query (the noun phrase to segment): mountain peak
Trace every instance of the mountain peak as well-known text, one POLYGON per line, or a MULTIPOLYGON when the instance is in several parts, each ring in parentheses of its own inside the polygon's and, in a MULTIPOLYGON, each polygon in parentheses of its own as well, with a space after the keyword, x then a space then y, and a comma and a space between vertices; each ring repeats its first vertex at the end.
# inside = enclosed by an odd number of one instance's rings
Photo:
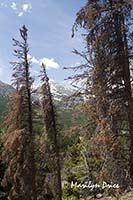
MULTIPOLYGON (((59 83, 56 81, 52 79, 49 80, 51 92, 53 96, 54 100, 59 101, 61 101, 64 97, 68 97, 70 95, 74 93, 74 89, 73 91, 72 88, 66 86, 60 83, 59 83)), ((36 92, 33 94, 35 95, 33 95, 36 100, 41 97, 40 96, 41 91, 40 93, 41 87, 41 85, 37 86, 39 87, 35 87, 36 92)))

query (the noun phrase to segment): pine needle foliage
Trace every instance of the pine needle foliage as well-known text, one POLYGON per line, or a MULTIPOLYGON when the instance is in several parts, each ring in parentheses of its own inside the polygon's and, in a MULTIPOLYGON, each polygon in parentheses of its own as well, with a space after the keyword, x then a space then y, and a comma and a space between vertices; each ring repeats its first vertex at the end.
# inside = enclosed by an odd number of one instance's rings
POLYGON ((52 99, 52 95, 50 90, 49 79, 47 75, 45 66, 46 65, 42 64, 42 69, 40 74, 42 85, 42 108, 44 121, 46 133, 45 134, 45 146, 44 155, 48 171, 50 172, 48 173, 47 174, 45 180, 45 185, 48 189, 47 193, 49 193, 50 190, 52 194, 52 196, 51 198, 55 200, 61 200, 62 198, 61 179, 60 157, 59 150, 58 136, 58 132, 57 128, 56 119, 53 101, 52 99))
POLYGON ((34 135, 32 125, 32 113, 31 90, 31 85, 33 80, 31 76, 29 71, 30 65, 28 58, 29 47, 27 41, 27 29, 24 25, 20 30, 21 42, 13 38, 13 46, 15 47, 14 54, 17 58, 17 61, 11 63, 13 66, 13 72, 12 77, 13 85, 15 86, 16 90, 12 96, 10 102, 9 108, 9 112, 6 119, 4 123, 5 133, 3 140, 4 149, 3 154, 3 159, 7 166, 7 169, 4 176, 3 183, 5 185, 11 185, 8 195, 8 199, 13 200, 36 200, 35 172, 34 147, 34 135))

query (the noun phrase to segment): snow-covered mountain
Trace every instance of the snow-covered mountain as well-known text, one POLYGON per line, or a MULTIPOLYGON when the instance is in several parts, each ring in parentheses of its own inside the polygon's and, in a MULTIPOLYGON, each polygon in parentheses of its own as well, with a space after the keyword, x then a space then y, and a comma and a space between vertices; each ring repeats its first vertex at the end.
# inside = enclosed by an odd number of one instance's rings
POLYGON ((66 97, 67 97, 73 94, 74 93, 74 89, 73 89, 69 86, 61 84, 60 84, 57 82, 53 80, 50 80, 50 84, 51 92, 52 94, 54 99, 58 101, 60 101, 66 97))
MULTIPOLYGON (((50 87, 52 95, 54 100, 59 103, 60 102, 65 100, 66 98, 67 97, 73 94, 74 92, 74 91, 70 86, 64 85, 59 83, 54 80, 51 80, 50 78, 49 84, 50 82, 50 87)), ((33 93, 33 100, 35 101, 39 101, 41 98, 41 86, 42 85, 38 86, 34 89, 33 87, 34 92, 33 93)))
MULTIPOLYGON (((60 101, 62 98, 63 97, 71 95, 74 91, 70 86, 63 85, 53 80, 50 80, 50 84, 51 92, 53 96, 55 99, 60 101)), ((14 91, 14 88, 10 85, 1 81, 0 82, 0 96, 7 97, 14 91)), ((41 86, 39 86, 36 88, 37 94, 40 90, 41 86)))
MULTIPOLYGON (((67 109, 68 108, 73 107, 74 103, 79 103, 79 99, 76 101, 69 102, 67 98, 68 97, 72 95, 75 91, 75 90, 71 88, 71 86, 64 85, 57 82, 53 80, 50 80, 50 85, 51 91, 55 105, 59 108, 67 109)), ((8 104, 9 97, 15 90, 11 85, 4 83, 1 80, 0 82, 0 111, 1 115, 0 120, 1 121, 3 114, 1 113, 4 113, 7 107, 7 102, 8 104)), ((34 91, 32 95, 33 99, 33 102, 40 103, 41 97, 41 92, 40 94, 41 86, 39 86, 35 88, 33 86, 33 91, 34 91)))
MULTIPOLYGON (((56 102, 61 102, 63 100, 67 97, 73 94, 74 92, 74 90, 69 86, 61 84, 53 80, 50 80, 50 85, 51 91, 53 98, 56 102)), ((14 91, 14 88, 12 86, 1 81, 0 82, 0 96, 1 100, 3 98, 8 98, 10 94, 14 91)), ((40 92, 41 88, 41 86, 39 86, 34 89, 33 87, 34 92, 33 95, 33 99, 36 101, 40 100, 41 96, 40 92)))

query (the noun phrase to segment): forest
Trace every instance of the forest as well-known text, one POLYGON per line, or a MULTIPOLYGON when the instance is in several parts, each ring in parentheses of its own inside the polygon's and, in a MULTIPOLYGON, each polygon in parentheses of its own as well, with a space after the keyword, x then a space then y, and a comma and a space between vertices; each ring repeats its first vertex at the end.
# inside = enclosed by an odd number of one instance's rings
POLYGON ((64 67, 64 70, 68 70, 72 74, 67 79, 71 84, 72 92, 66 97, 62 98, 62 102, 55 101, 52 95, 50 81, 45 64, 42 62, 40 66, 38 78, 41 86, 37 94, 39 98, 35 98, 36 90, 33 86, 35 81, 31 73, 34 67, 31 60, 28 55, 30 54, 29 33, 28 27, 24 24, 19 30, 19 38, 12 38, 13 52, 15 60, 10 62, 12 69, 12 85, 13 89, 8 98, 3 101, 0 105, 1 116, 0 117, 0 200, 94 200, 98 199, 105 200, 133 200, 133 8, 133 0, 86 0, 86 4, 81 7, 75 14, 75 21, 72 27, 72 38, 76 36, 77 32, 82 30, 83 50, 73 49, 73 54, 82 58, 83 63, 72 67, 64 67))

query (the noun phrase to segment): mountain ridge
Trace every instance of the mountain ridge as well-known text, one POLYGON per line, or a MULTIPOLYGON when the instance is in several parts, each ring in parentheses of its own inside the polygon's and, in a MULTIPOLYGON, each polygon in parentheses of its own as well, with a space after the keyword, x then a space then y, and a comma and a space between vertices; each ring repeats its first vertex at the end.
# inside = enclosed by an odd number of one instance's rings
MULTIPOLYGON (((57 82, 58 81, 50 80, 50 82, 51 94, 52 94, 55 105, 61 108, 67 108, 67 107, 64 102, 65 102, 64 100, 69 96, 73 94, 74 92, 74 90, 68 86, 64 86, 64 85, 57 82)), ((10 96, 15 90, 12 86, 8 84, 3 82, 0 79, 0 114, 1 112, 0 118, 0 122, 2 118, 3 119, 5 111, 6 111, 8 102, 9 102, 9 98, 10 96)), ((40 89, 41 91, 41 85, 36 88, 35 87, 35 92, 33 92, 32 96, 33 98, 33 102, 40 102, 41 98, 41 94, 40 89)), ((34 86, 33 89, 34 90, 34 86)))

